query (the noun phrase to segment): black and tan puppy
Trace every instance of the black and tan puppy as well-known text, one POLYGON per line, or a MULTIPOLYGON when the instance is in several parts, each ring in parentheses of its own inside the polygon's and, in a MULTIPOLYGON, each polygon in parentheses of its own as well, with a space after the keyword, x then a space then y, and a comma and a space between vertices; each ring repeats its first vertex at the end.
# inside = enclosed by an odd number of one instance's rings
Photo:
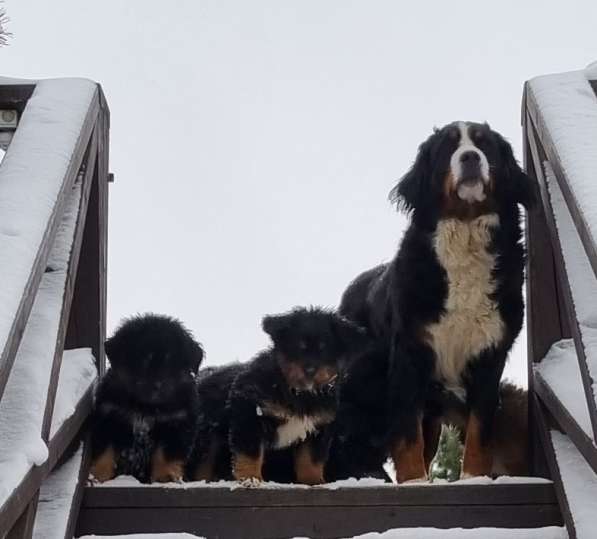
POLYGON ((198 385, 201 413, 195 453, 190 470, 191 478, 209 480, 233 478, 239 480, 287 479, 307 484, 318 484, 324 481, 323 473, 331 437, 330 426, 335 417, 337 405, 336 381, 350 357, 364 347, 367 341, 363 331, 351 322, 331 312, 317 308, 297 308, 286 314, 265 317, 262 324, 264 331, 270 335, 273 345, 246 364, 237 364, 207 370, 199 376, 198 385), (278 459, 279 450, 292 449, 291 470, 285 469, 286 458, 278 459))
POLYGON ((132 475, 142 482, 159 481, 177 481, 182 479, 186 462, 195 438, 198 408, 195 375, 203 357, 203 350, 179 321, 166 316, 148 314, 130 318, 124 321, 111 338, 106 341, 105 348, 111 367, 100 382, 96 395, 92 432, 92 460, 91 473, 95 479, 102 482, 121 474, 132 475))

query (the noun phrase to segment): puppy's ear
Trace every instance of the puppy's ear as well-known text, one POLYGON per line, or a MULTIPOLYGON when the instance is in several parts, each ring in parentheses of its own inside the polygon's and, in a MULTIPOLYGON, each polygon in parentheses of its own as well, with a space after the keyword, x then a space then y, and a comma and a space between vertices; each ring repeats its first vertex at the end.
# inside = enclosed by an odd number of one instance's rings
POLYGON ((204 351, 201 345, 193 339, 189 343, 187 351, 188 365, 191 371, 195 373, 198 371, 201 364, 204 358, 204 351))
POLYGON ((431 154, 431 141, 435 133, 426 141, 420 145, 416 159, 408 172, 401 178, 396 186, 390 191, 389 196, 390 201, 406 212, 412 212, 416 213, 425 207, 430 196, 429 189, 432 171, 431 154))
POLYGON ((113 336, 104 342, 104 347, 105 353, 109 360, 112 367, 116 366, 120 364, 120 356, 119 347, 117 339, 113 336))
POLYGON ((502 182, 506 185, 503 186, 509 199, 516 203, 522 204, 524 208, 528 210, 535 206, 538 196, 536 183, 525 173, 515 159, 511 145, 500 135, 496 133, 498 141, 501 160, 502 162, 502 177, 496 179, 498 182, 502 182))
POLYGON ((344 317, 338 316, 334 325, 334 330, 344 352, 347 356, 352 357, 360 355, 369 345, 371 341, 365 329, 344 317))
POLYGON ((275 344, 280 341, 287 332, 289 328, 289 318, 285 315, 267 315, 262 320, 262 328, 270 337, 275 344))

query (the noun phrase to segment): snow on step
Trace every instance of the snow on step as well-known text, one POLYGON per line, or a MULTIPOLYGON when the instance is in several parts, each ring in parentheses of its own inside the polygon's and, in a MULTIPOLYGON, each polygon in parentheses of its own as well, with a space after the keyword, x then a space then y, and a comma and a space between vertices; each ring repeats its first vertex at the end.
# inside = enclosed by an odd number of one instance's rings
POLYGON ((90 348, 84 348, 64 351, 61 366, 57 391, 52 420, 50 435, 50 440, 62 425, 75 411, 76 406, 85 393, 95 381, 97 377, 97 371, 93 354, 90 348))
POLYGON ((526 529, 487 528, 465 529, 460 528, 446 529, 424 528, 409 528, 395 529, 380 533, 369 533, 355 537, 354 539, 466 539, 567 539, 568 535, 564 527, 545 527, 544 528, 526 529))
POLYGON ((575 346, 572 339, 564 339, 553 344, 542 361, 534 366, 535 371, 539 372, 561 402, 588 437, 593 441, 593 434, 579 367, 575 346))
POLYGON ((597 134, 597 99, 588 81, 595 69, 590 66, 586 71, 577 71, 538 77, 530 80, 530 87, 555 147, 577 204, 594 239, 597 239, 597 154, 596 148, 597 134))
POLYGON ((82 444, 74 455, 61 466, 53 471, 44 482, 41 487, 33 534, 34 539, 64 539, 73 499, 78 482, 82 456, 82 444))
POLYGON ((164 533, 162 534, 138 534, 102 536, 94 535, 81 536, 79 539, 204 539, 204 538, 186 533, 164 533))
POLYGON ((577 534, 578 539, 593 539, 595 535, 595 517, 597 513, 597 477, 590 467, 567 436, 557 431, 551 431, 551 437, 560 473, 577 534))
POLYGON ((49 220, 56 204, 63 180, 71 159, 71 153, 81 132, 85 116, 96 90, 96 83, 81 79, 57 79, 39 81, 27 105, 16 132, 0 166, 0 265, 2 272, 0 283, 0 351, 4 347, 49 220))
POLYGON ((67 198, 66 208, 48 261, 52 271, 44 273, 3 396, 0 402, 0 507, 33 465, 40 465, 48 458, 47 448, 41 437, 41 430, 61 313, 69 256, 72 246, 81 193, 80 184, 76 184, 67 198))

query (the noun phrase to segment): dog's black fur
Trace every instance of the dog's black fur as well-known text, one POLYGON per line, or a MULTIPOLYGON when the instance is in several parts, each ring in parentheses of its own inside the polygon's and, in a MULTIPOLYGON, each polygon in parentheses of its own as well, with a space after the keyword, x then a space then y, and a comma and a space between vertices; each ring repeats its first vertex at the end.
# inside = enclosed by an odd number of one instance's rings
POLYGON ((201 411, 196 445, 189 469, 191 479, 258 479, 315 483, 323 481, 323 466, 327 458, 330 439, 330 426, 335 416, 337 404, 336 380, 351 357, 369 343, 364 331, 353 323, 331 312, 318 308, 297 308, 286 314, 265 317, 261 325, 274 344, 247 363, 207 369, 198 376, 198 389, 201 411), (313 429, 286 430, 291 425, 306 422, 313 422, 313 429), (302 453, 302 464, 288 457, 287 448, 302 453))
POLYGON ((111 367, 100 382, 97 390, 93 415, 92 440, 92 472, 100 482, 120 474, 132 475, 142 482, 182 479, 177 474, 166 471, 169 463, 177 463, 175 469, 186 461, 194 441, 197 422, 198 405, 195 376, 203 357, 203 349, 179 321, 171 317, 152 314, 146 314, 124 320, 111 338, 106 341, 105 348, 111 367), (155 462, 157 451, 162 462, 155 462))
MULTIPOLYGON (((510 144, 486 124, 465 124, 475 148, 486 156, 489 166, 489 182, 484 187, 485 200, 465 201, 456 194, 450 162, 462 135, 458 124, 454 123, 434 132, 420 147, 414 164, 391 193, 391 198, 411 215, 411 221, 396 255, 390 263, 378 266, 359 275, 344 293, 339 310, 341 314, 367 328, 378 344, 378 349, 370 358, 369 365, 357 361, 349 374, 357 385, 343 392, 337 428, 345 433, 343 442, 340 438, 334 441, 334 455, 340 456, 333 478, 381 474, 381 466, 394 446, 415 444, 420 435, 418 422, 424 413, 429 393, 434 383, 437 355, 426 338, 427 329, 445 314, 450 282, 434 248, 434 237, 439 223, 450 218, 464 223, 496 213, 500 224, 492 228, 488 250, 497 259, 491 275, 496 287, 489 299, 494 303, 504 327, 499 342, 489 343, 476 357, 468 357, 459 381, 466 392, 466 408, 480 420, 481 444, 486 448, 490 445, 492 421, 498 401, 498 388, 507 355, 522 326, 524 309, 522 293, 524 258, 518 203, 529 209, 536 198, 536 187, 516 163, 510 144), (367 463, 342 456, 371 455, 367 463), (370 381, 358 384, 359 379, 370 381)), ((398 481, 418 478, 407 474, 398 481)))

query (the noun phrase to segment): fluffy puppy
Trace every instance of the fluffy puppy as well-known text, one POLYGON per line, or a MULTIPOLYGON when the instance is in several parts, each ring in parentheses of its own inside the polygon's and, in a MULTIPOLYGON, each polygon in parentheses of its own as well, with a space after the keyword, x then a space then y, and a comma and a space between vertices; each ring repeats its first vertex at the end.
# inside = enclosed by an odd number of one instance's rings
POLYGON ((262 326, 274 344, 246 364, 235 364, 205 371, 197 378, 201 412, 196 446, 189 472, 193 480, 209 480, 233 478, 239 480, 291 480, 307 484, 316 484, 324 482, 324 465, 327 459, 331 433, 330 426, 335 417, 337 405, 336 381, 350 357, 366 345, 367 339, 362 329, 337 315, 319 308, 297 308, 288 313, 263 318, 262 326), (280 450, 292 449, 292 465, 290 471, 280 450))
POLYGON ((92 460, 91 473, 96 480, 102 482, 121 474, 132 475, 142 482, 159 481, 177 481, 182 479, 186 460, 194 442, 198 414, 195 374, 203 358, 203 349, 178 320, 166 316, 148 314, 125 319, 111 338, 106 341, 105 348, 111 367, 100 382, 96 394, 92 428, 92 460))

